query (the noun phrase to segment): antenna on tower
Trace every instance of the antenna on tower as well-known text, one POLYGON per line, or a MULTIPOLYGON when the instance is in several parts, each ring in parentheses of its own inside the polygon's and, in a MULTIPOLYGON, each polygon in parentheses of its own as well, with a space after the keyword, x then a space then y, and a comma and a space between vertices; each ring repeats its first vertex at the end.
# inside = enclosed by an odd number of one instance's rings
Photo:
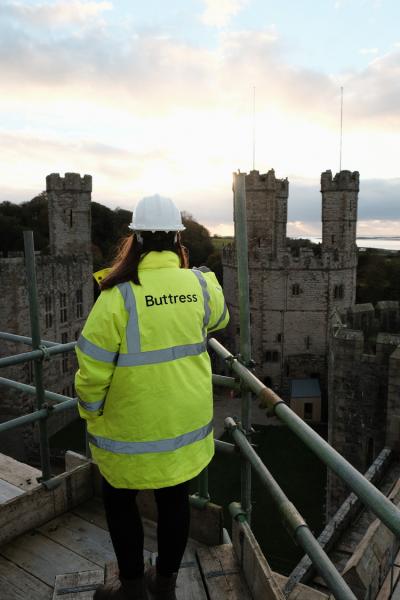
POLYGON ((256 140, 255 115, 255 100, 256 88, 257 87, 253 86, 253 172, 255 169, 255 154, 256 140))
POLYGON ((341 172, 342 158, 342 152, 343 132, 343 86, 341 86, 341 99, 340 120, 340 147, 339 168, 339 172, 341 172))

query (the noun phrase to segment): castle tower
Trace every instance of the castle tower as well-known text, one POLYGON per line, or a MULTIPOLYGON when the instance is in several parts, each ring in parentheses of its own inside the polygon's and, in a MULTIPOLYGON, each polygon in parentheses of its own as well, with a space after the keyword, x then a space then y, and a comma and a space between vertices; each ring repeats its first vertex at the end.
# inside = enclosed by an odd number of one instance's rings
POLYGON ((55 173, 46 176, 46 187, 48 199, 49 221, 50 254, 54 256, 91 254, 91 211, 90 207, 92 186, 92 177, 87 174, 83 177, 75 173, 66 173, 64 178, 55 173))
MULTIPOLYGON (((322 389, 326 389, 326 362, 329 316, 335 308, 344 312, 354 304, 357 260, 356 237, 357 199, 359 183, 359 174, 342 171, 333 178, 330 171, 323 173, 321 179, 323 230, 323 244, 315 245, 293 243, 286 238, 288 189, 288 179, 277 179, 272 169, 265 175, 253 170, 246 178, 246 195, 252 340, 252 355, 257 365, 257 375, 278 389, 282 395, 287 394, 292 379, 310 378, 319 379, 322 389)), ((224 290, 231 316, 231 322, 226 334, 229 347, 234 351, 238 348, 239 327, 237 278, 235 248, 233 244, 223 250, 224 290)))
POLYGON ((359 173, 344 170, 338 173, 332 179, 332 172, 329 170, 321 174, 322 212, 322 242, 324 251, 335 253, 336 249, 340 255, 344 255, 347 260, 352 259, 356 252, 356 236, 357 210, 359 186, 359 173))
MULTIPOLYGON (((93 303, 91 236, 91 176, 87 175, 81 178, 79 174, 66 174, 63 179, 58 173, 46 177, 49 214, 50 254, 36 253, 36 270, 41 333, 43 338, 64 343, 77 339, 93 303)), ((0 295, 3 300, 0 304, 0 330, 30 337, 31 333, 24 261, 23 257, 0 258, 0 295)), ((75 396, 73 385, 77 364, 73 353, 68 353, 44 362, 44 384, 47 389, 69 396, 75 396)), ((11 431, 4 434, 0 440, 0 451, 24 461, 37 459, 38 446, 35 429, 28 425, 21 430, 21 436, 17 436, 11 431)), ((34 410, 34 397, 5 388, 0 390, 0 422, 34 410)), ((16 365, 5 369, 4 376, 30 385, 34 383, 32 363, 16 365)), ((70 410, 56 415, 47 423, 50 437, 76 418, 76 411, 70 410)), ((0 357, 15 354, 22 350, 12 342, 6 342, 0 346, 0 357)))
POLYGON ((275 257, 279 249, 283 249, 286 244, 287 210, 288 188, 288 179, 276 179, 274 170, 272 169, 262 176, 258 171, 251 171, 246 177, 246 189, 247 221, 249 248, 262 248, 275 257))

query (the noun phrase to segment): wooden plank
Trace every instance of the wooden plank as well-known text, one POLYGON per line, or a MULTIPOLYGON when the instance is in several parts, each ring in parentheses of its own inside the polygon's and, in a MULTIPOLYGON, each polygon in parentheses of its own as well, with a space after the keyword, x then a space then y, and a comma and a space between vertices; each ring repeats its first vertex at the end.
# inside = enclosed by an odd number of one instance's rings
MULTIPOLYGON (((72 509, 74 514, 107 531, 108 529, 103 503, 99 498, 93 497, 86 502, 72 509)), ((157 525, 152 521, 142 518, 145 538, 145 542, 144 546, 146 550, 145 555, 147 557, 149 553, 157 550, 157 536, 156 529, 157 525)))
POLYGON ((177 585, 176 594, 177 600, 207 600, 207 597, 197 559, 196 554, 196 547, 189 543, 184 555, 179 572, 177 580, 177 585))
POLYGON ((96 569, 97 565, 54 542, 36 531, 25 534, 14 540, 0 549, 0 555, 4 557, 48 585, 53 586, 56 575, 65 573, 66 569, 70 572, 84 571, 96 569))
POLYGON ((74 514, 103 529, 108 531, 107 521, 105 515, 104 506, 100 498, 92 497, 83 503, 73 508, 72 511, 74 514))
MULTIPOLYGON (((181 563, 177 579, 176 596, 178 600, 207 600, 207 596, 198 563, 196 553, 197 548, 201 547, 198 543, 191 540, 189 540, 181 563)), ((156 565, 157 552, 152 553, 149 561, 151 565, 156 565)))
POLYGON ((69 472, 61 474, 52 480, 53 485, 59 486, 49 490, 42 485, 27 492, 2 504, 0 514, 0 547, 21 534, 43 524, 89 498, 92 494, 91 467, 88 463, 69 472))
POLYGON ((101 570, 85 571, 84 572, 70 573, 56 576, 53 600, 92 600, 94 591, 99 585, 103 584, 104 580, 104 574, 102 568, 101 570))
POLYGON ((109 534, 106 531, 71 513, 66 513, 42 526, 38 529, 43 535, 69 549, 81 556, 104 568, 106 561, 115 560, 115 556, 109 534))
POLYGON ((24 493, 20 488, 0 478, 0 504, 1 504, 24 493))
POLYGON ((267 600, 284 600, 284 595, 252 531, 247 523, 241 523, 233 520, 232 534, 234 550, 240 562, 240 567, 251 593, 254 598, 264 598, 267 600))
MULTIPOLYGON (((297 584, 292 591, 289 596, 288 600, 335 600, 333 595, 312 588, 306 585, 302 584, 297 584)), ((287 577, 275 572, 274 576, 279 585, 283 589, 287 581, 287 577)))
POLYGON ((400 551, 396 556, 394 563, 393 572, 394 592, 392 596, 390 596, 390 590, 392 574, 390 568, 387 575, 377 596, 376 595, 376 600, 387 600, 387 598, 395 599, 396 595, 400 598, 400 584, 399 580, 400 574, 400 570, 399 566, 400 560, 400 551))
POLYGON ((23 463, 3 454, 0 454, 0 478, 17 487, 24 491, 28 491, 40 485, 37 480, 37 478, 41 477, 41 471, 29 465, 23 463))
POLYGON ((247 586, 241 577, 239 566, 237 561, 231 544, 224 544, 219 546, 199 548, 197 551, 200 567, 207 590, 209 600, 250 600, 251 597, 247 586))
POLYGON ((29 590, 29 600, 50 600, 52 597, 52 587, 44 583, 8 560, 0 556, 0 598, 3 600, 27 600, 27 590, 29 590))

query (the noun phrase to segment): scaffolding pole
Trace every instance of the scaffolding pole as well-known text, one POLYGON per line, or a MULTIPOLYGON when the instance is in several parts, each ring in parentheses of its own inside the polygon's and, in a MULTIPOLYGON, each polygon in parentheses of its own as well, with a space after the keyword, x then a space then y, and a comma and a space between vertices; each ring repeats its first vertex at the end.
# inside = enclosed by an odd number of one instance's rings
MULTIPOLYGON (((248 251, 245 177, 245 173, 233 173, 234 215, 235 238, 238 279, 239 307, 240 337, 240 356, 244 365, 251 366, 251 340, 249 286, 248 251)), ((242 460, 241 467, 241 504, 246 513, 248 522, 251 523, 251 467, 247 461, 242 460)), ((241 420, 242 426, 248 437, 251 433, 251 393, 248 388, 241 386, 241 420)))
POLYGON ((276 505, 280 513, 283 522, 296 541, 310 557, 315 567, 323 578, 337 600, 356 600, 355 596, 347 584, 342 578, 327 555, 322 549, 301 515, 290 501, 248 441, 246 437, 232 418, 228 417, 225 421, 226 426, 244 457, 255 471, 268 494, 276 505))
MULTIPOLYGON (((40 349, 41 343, 37 288, 35 262, 33 232, 31 231, 24 231, 25 260, 29 301, 30 318, 31 324, 32 346, 34 350, 40 349)), ((47 423, 46 419, 40 419, 39 424, 40 456, 41 460, 42 476, 42 481, 46 481, 51 478, 50 457, 47 423)), ((36 390, 36 404, 37 410, 41 410, 45 401, 43 379, 43 353, 41 358, 39 357, 34 360, 34 374, 36 390)))

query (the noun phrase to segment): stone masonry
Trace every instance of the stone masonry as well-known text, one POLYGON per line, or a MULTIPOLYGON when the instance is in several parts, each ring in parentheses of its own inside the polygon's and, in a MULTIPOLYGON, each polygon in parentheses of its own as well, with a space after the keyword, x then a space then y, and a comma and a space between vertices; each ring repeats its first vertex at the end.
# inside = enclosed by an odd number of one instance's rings
MULTIPOLYGON (((45 179, 49 214, 50 254, 36 255, 36 266, 40 316, 41 335, 44 340, 65 342, 77 339, 93 302, 91 239, 91 197, 92 181, 89 175, 82 176, 68 172, 63 178, 58 174, 51 174, 45 179)), ((0 330, 31 337, 24 257, 0 259, 0 330)), ((73 380, 77 362, 72 352, 44 362, 44 381, 45 389, 70 396, 74 395, 73 380)), ((32 460, 37 454, 37 427, 30 425, 1 435, 0 440, 0 451, 23 461, 32 460)), ((34 410, 35 396, 30 396, 2 387, 0 391, 0 421, 6 420, 34 410)), ((31 362, 2 370, 1 376, 33 385, 33 366, 31 362)), ((76 410, 59 414, 48 421, 49 435, 55 433, 76 417, 76 410)), ((28 351, 27 345, 1 342, 0 357, 28 351)))
MULTIPOLYGON (((328 343, 329 316, 335 308, 342 311, 355 304, 356 269, 357 265, 356 230, 359 172, 340 171, 334 178, 329 170, 321 175, 322 209, 322 244, 314 247, 291 247, 286 239, 288 188, 288 179, 277 179, 272 169, 265 175, 253 170, 246 177, 246 189, 252 341, 252 356, 256 363, 256 372, 258 376, 285 396, 288 391, 288 378, 318 377, 324 390, 326 386, 326 359, 328 343)), ((228 333, 230 346, 238 351, 239 315, 235 248, 233 244, 223 249, 224 289, 231 317, 228 333)))
MULTIPOLYGON (((329 415, 328 423, 329 443, 356 468, 364 473, 379 453, 386 446, 398 452, 400 439, 400 317, 399 302, 378 302, 375 308, 370 304, 356 305, 340 316, 336 312, 331 321, 331 338, 329 348, 329 380, 328 393, 329 415)), ((327 512, 330 517, 337 509, 346 497, 348 490, 341 480, 332 473, 328 472, 327 512)))

